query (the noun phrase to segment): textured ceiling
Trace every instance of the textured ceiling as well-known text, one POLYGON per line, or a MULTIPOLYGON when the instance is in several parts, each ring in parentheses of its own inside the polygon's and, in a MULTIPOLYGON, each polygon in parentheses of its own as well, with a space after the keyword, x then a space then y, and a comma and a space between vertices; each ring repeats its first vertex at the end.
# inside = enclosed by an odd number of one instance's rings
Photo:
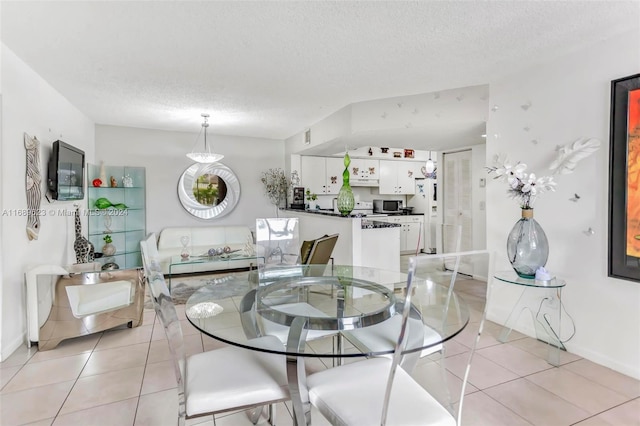
POLYGON ((640 36, 640 2, 592 1, 551 2, 547 1, 473 2, 433 1, 409 2, 327 2, 323 1, 271 2, 218 1, 66 2, 1 1, 1 41, 96 123, 194 132, 199 130, 201 111, 211 114, 211 131, 217 133, 283 139, 301 131, 348 104, 375 99, 423 93, 482 84, 622 32, 636 30, 640 36))

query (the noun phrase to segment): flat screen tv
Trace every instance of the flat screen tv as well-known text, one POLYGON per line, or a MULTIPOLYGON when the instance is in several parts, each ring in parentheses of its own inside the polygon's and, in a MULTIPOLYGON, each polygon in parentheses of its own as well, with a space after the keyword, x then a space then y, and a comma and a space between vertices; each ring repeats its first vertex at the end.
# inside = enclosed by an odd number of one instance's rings
POLYGON ((62 141, 58 140, 53 143, 52 152, 49 162, 48 169, 48 188, 52 195, 52 198, 58 200, 80 200, 84 198, 83 182, 85 158, 85 152, 62 141))

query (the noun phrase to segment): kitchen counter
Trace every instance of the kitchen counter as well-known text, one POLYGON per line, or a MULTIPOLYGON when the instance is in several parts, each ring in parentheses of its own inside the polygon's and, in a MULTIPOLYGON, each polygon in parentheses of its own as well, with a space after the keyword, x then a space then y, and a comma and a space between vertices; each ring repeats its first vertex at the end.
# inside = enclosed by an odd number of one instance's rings
POLYGON ((361 229, 376 229, 400 227, 402 224, 377 221, 376 222, 375 217, 380 217, 380 214, 373 215, 371 219, 367 219, 367 215, 357 214, 343 215, 327 210, 307 210, 285 209, 280 209, 289 212, 303 213, 315 215, 328 216, 338 218, 352 219, 357 218, 362 218, 361 223, 361 229))
POLYGON ((413 213, 409 214, 397 213, 369 213, 371 214, 354 213, 347 215, 341 215, 340 213, 336 213, 332 210, 314 209, 306 210, 292 209, 288 208, 286 209, 279 209, 283 211, 296 212, 336 217, 347 218, 365 218, 369 217, 373 218, 377 217, 394 216, 424 216, 424 213, 413 213))
POLYGON ((323 235, 340 234, 332 254, 336 265, 377 266, 392 270, 400 270, 400 238, 402 227, 399 223, 376 220, 375 216, 368 218, 357 215, 351 215, 343 216, 328 210, 310 210, 280 209, 280 217, 291 218, 298 218, 300 239, 309 241, 323 235))
POLYGON ((373 220, 369 220, 365 218, 361 221, 361 228, 364 229, 377 229, 386 228, 401 227, 402 225, 398 223, 394 223, 384 222, 373 220))
POLYGON ((283 211, 298 213, 304 213, 317 215, 330 216, 341 218, 359 218, 367 216, 362 214, 357 214, 341 215, 340 213, 336 213, 332 210, 328 210, 312 209, 308 210, 290 209, 280 209, 283 211))

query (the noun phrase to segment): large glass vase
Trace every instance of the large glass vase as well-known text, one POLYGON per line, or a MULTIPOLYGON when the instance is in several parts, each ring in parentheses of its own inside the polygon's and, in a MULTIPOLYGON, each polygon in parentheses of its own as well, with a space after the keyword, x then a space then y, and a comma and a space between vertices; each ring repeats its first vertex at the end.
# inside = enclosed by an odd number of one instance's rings
POLYGON ((349 172, 350 158, 347 152, 344 158, 345 169, 343 173, 343 184, 338 194, 337 201, 337 205, 339 212, 343 215, 348 215, 354 209, 355 203, 354 197, 349 181, 349 172))
POLYGON ((522 218, 515 224, 508 237, 507 244, 507 252, 509 260, 514 270, 520 277, 527 278, 534 278, 537 269, 545 265, 548 259, 549 249, 548 241, 545 233, 539 224, 533 217, 533 209, 522 209, 522 218))

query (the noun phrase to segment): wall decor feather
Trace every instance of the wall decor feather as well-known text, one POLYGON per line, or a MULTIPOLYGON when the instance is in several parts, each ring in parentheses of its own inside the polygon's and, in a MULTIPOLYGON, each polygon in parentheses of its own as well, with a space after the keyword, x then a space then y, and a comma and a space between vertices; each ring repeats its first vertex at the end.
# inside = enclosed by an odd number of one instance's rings
POLYGON ((557 150, 557 157, 551 164, 549 168, 554 174, 569 174, 574 172, 578 162, 592 154, 599 149, 601 144, 600 141, 594 138, 583 138, 577 140, 571 144, 566 145, 557 150))

